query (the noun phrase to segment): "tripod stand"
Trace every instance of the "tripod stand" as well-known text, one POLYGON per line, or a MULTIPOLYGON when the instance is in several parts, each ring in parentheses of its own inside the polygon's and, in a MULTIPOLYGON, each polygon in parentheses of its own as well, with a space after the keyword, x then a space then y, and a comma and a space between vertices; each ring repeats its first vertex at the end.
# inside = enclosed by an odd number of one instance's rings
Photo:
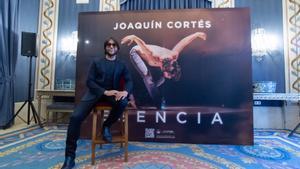
MULTIPOLYGON (((29 125, 31 121, 30 116, 30 111, 31 109, 32 113, 35 123, 38 123, 40 127, 43 127, 39 116, 32 102, 33 98, 31 95, 31 90, 32 84, 31 80, 32 64, 32 56, 26 56, 30 58, 29 69, 29 77, 28 88, 28 92, 27 99, 23 104, 18 110, 15 114, 8 122, 4 127, 4 128, 8 128, 10 124, 21 111, 26 104, 26 103, 28 104, 27 115, 27 125, 29 125)), ((22 118, 21 119, 25 122, 22 118)))
MULTIPOLYGON (((300 121, 293 130, 289 133, 288 137, 292 136, 295 131, 300 127, 300 121)), ((298 104, 297 102, 299 109, 299 116, 300 114, 300 102, 298 99, 298 104)))

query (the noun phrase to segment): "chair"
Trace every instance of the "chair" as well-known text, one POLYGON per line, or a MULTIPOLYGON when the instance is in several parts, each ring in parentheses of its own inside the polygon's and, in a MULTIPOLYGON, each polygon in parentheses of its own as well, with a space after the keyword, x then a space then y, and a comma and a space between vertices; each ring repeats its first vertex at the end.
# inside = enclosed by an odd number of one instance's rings
MULTIPOLYGON (((111 110, 111 106, 110 106, 106 104, 99 104, 94 107, 92 121, 92 153, 91 157, 93 166, 95 163, 95 149, 97 144, 101 144, 100 145, 102 149, 102 144, 107 144, 107 142, 102 139, 102 126, 105 116, 105 114, 107 114, 105 110, 111 110), (100 117, 99 121, 98 117, 100 117), (100 124, 96 124, 100 122, 100 124)), ((121 143, 122 148, 124 143, 124 161, 127 162, 128 160, 128 110, 126 109, 123 113, 122 119, 119 119, 120 124, 119 128, 120 134, 119 132, 117 136, 114 132, 114 130, 111 131, 113 136, 112 141, 112 143, 121 143)), ((116 128, 115 124, 114 125, 116 128)))

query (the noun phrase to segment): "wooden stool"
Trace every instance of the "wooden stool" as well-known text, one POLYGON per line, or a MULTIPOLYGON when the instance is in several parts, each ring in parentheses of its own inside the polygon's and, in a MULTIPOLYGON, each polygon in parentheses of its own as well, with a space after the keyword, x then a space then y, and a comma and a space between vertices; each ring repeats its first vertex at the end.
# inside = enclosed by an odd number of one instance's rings
MULTIPOLYGON (((92 165, 96 164, 95 163, 95 152, 96 144, 100 144, 100 145, 102 149, 102 144, 107 144, 109 143, 102 139, 102 126, 104 119, 105 110, 111 110, 111 107, 109 106, 98 105, 97 107, 96 105, 93 111, 93 115, 92 120, 93 118, 92 131, 92 156, 91 154, 92 165), (98 118, 99 115, 100 117, 100 126, 101 127, 97 127, 98 118), (97 128, 98 128, 98 132, 97 129, 97 128)), ((118 135, 114 135, 112 132, 113 136, 112 139, 112 143, 121 143, 121 148, 122 148, 124 143, 124 161, 127 162, 128 160, 128 113, 127 108, 123 113, 122 119, 118 119, 121 123, 120 128, 121 133, 118 135)))

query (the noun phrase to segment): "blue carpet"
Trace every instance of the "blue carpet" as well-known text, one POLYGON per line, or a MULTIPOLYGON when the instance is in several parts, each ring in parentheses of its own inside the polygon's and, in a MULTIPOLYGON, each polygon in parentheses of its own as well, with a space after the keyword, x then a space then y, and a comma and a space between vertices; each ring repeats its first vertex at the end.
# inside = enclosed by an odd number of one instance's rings
MULTIPOLYGON (((289 131, 281 130, 255 130, 255 144, 251 146, 219 145, 187 144, 151 143, 145 142, 130 142, 129 147, 129 162, 123 162, 123 150, 119 148, 119 145, 107 144, 101 150, 98 146, 96 157, 96 165, 91 167, 90 152, 90 140, 79 140, 78 145, 76 164, 76 168, 115 168, 138 169, 146 168, 147 169, 198 168, 243 169, 300 169, 300 136, 295 134, 291 137, 287 137, 289 131)), ((32 127, 6 134, 0 135, 0 169, 51 169, 60 168, 64 158, 64 154, 66 126, 51 126, 43 129, 38 127, 32 127)))

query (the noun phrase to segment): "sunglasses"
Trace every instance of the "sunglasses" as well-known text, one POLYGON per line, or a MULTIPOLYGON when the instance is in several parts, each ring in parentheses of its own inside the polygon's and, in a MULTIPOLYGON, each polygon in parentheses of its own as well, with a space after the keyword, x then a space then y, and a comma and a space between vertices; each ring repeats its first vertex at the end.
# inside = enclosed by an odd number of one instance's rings
POLYGON ((114 43, 107 43, 106 46, 111 46, 115 47, 118 46, 114 43))

